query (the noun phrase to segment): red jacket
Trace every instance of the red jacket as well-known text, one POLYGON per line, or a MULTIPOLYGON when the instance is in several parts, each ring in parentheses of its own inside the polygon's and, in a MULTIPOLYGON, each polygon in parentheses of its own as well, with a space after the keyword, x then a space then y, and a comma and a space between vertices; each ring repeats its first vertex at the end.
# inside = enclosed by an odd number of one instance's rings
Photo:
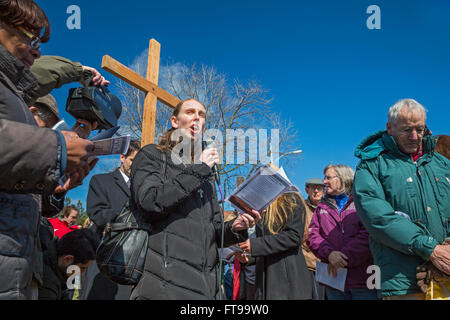
POLYGON ((64 235, 72 231, 77 230, 80 228, 78 225, 69 226, 67 222, 62 220, 58 218, 50 218, 48 219, 51 224, 52 224, 54 231, 54 235, 61 239, 64 235))

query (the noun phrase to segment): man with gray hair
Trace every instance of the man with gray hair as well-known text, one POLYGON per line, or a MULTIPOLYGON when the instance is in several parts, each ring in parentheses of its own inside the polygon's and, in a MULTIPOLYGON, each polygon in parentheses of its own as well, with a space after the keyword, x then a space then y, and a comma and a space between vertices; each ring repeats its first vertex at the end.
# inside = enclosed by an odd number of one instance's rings
POLYGON ((446 238, 450 237, 450 161, 435 151, 436 139, 426 127, 426 109, 414 99, 405 99, 399 101, 390 108, 388 116, 387 130, 378 132, 368 137, 356 148, 355 155, 361 159, 356 171, 354 183, 354 195, 356 208, 365 227, 370 235, 370 244, 375 263, 381 270, 381 287, 378 295, 384 299, 407 299, 424 300, 425 295, 416 284, 416 271, 418 267, 428 262, 445 274, 450 275, 450 246, 443 244, 446 238))
POLYGON ((306 181, 305 186, 305 191, 308 196, 305 200, 305 225, 303 237, 302 242, 302 249, 305 259, 308 270, 311 272, 313 279, 313 300, 325 300, 325 287, 318 284, 315 280, 316 266, 316 262, 320 262, 320 259, 316 257, 309 247, 307 243, 309 231, 309 227, 314 213, 316 209, 324 194, 324 183, 323 179, 319 178, 311 178, 306 181))

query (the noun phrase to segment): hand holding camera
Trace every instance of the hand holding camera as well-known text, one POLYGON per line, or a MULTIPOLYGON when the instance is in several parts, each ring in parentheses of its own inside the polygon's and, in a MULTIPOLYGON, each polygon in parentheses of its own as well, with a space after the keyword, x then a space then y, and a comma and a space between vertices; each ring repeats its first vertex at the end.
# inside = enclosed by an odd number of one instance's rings
POLYGON ((86 66, 82 66, 83 72, 82 78, 80 82, 82 84, 86 83, 84 82, 91 76, 91 72, 93 76, 90 83, 87 84, 89 85, 98 86, 98 87, 102 86, 106 86, 110 84, 110 81, 107 80, 94 68, 86 66))
POLYGON ((114 95, 110 93, 106 86, 110 83, 106 80, 93 68, 84 67, 83 77, 82 81, 83 87, 75 88, 70 89, 68 98, 66 104, 66 111, 77 119, 83 119, 91 123, 97 122, 97 129, 109 129, 116 126, 122 111, 122 105, 119 99, 114 95))

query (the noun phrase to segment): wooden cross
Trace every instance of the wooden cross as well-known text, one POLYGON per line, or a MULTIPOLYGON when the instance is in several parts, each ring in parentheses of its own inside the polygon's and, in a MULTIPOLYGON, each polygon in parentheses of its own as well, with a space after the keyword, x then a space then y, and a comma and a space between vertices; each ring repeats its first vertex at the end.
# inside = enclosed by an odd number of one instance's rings
POLYGON ((102 64, 102 68, 124 81, 145 93, 142 127, 141 146, 142 147, 148 144, 154 143, 155 137, 156 108, 157 100, 174 109, 180 100, 158 86, 160 53, 160 44, 155 40, 151 38, 149 46, 148 62, 146 78, 143 77, 107 55, 103 56, 102 64))

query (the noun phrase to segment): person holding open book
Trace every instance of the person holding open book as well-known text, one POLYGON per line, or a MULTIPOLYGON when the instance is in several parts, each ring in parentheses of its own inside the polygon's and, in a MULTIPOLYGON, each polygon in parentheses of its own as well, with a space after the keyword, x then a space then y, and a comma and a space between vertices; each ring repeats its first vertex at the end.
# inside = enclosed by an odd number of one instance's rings
MULTIPOLYGON (((131 299, 173 300, 211 300, 220 298, 221 277, 219 268, 218 247, 221 243, 222 234, 220 209, 212 179, 213 175, 212 167, 219 161, 218 151, 214 148, 207 148, 196 155, 195 148, 197 139, 205 129, 206 110, 203 104, 193 98, 179 102, 170 117, 172 128, 163 135, 158 145, 152 144, 143 147, 137 154, 133 162, 131 172, 131 190, 130 207, 136 214, 136 221, 151 224, 145 263, 145 271, 131 295, 131 299), (190 150, 192 145, 194 150, 193 156, 190 150), (187 149, 182 146, 187 143, 187 149)), ((224 223, 224 247, 244 241, 248 236, 246 230, 259 221, 261 215, 256 211, 244 213, 232 220, 224 223)))
POLYGON ((353 169, 345 165, 329 165, 324 170, 325 195, 315 211, 309 227, 309 233, 307 243, 313 253, 323 262, 328 264, 328 273, 336 278, 338 269, 347 267, 347 277, 345 283, 345 292, 326 286, 326 295, 329 300, 377 300, 376 290, 369 290, 367 286, 367 278, 371 275, 366 272, 368 267, 374 263, 369 246, 369 236, 360 220, 353 201, 352 190, 354 174, 353 169))
POLYGON ((256 265, 255 300, 300 300, 312 299, 313 285, 311 276, 307 268, 301 247, 304 228, 306 210, 304 201, 298 192, 289 192, 281 195, 270 204, 260 222, 256 226, 256 237, 239 244, 240 248, 245 252, 241 255, 247 259, 256 259, 256 265))

